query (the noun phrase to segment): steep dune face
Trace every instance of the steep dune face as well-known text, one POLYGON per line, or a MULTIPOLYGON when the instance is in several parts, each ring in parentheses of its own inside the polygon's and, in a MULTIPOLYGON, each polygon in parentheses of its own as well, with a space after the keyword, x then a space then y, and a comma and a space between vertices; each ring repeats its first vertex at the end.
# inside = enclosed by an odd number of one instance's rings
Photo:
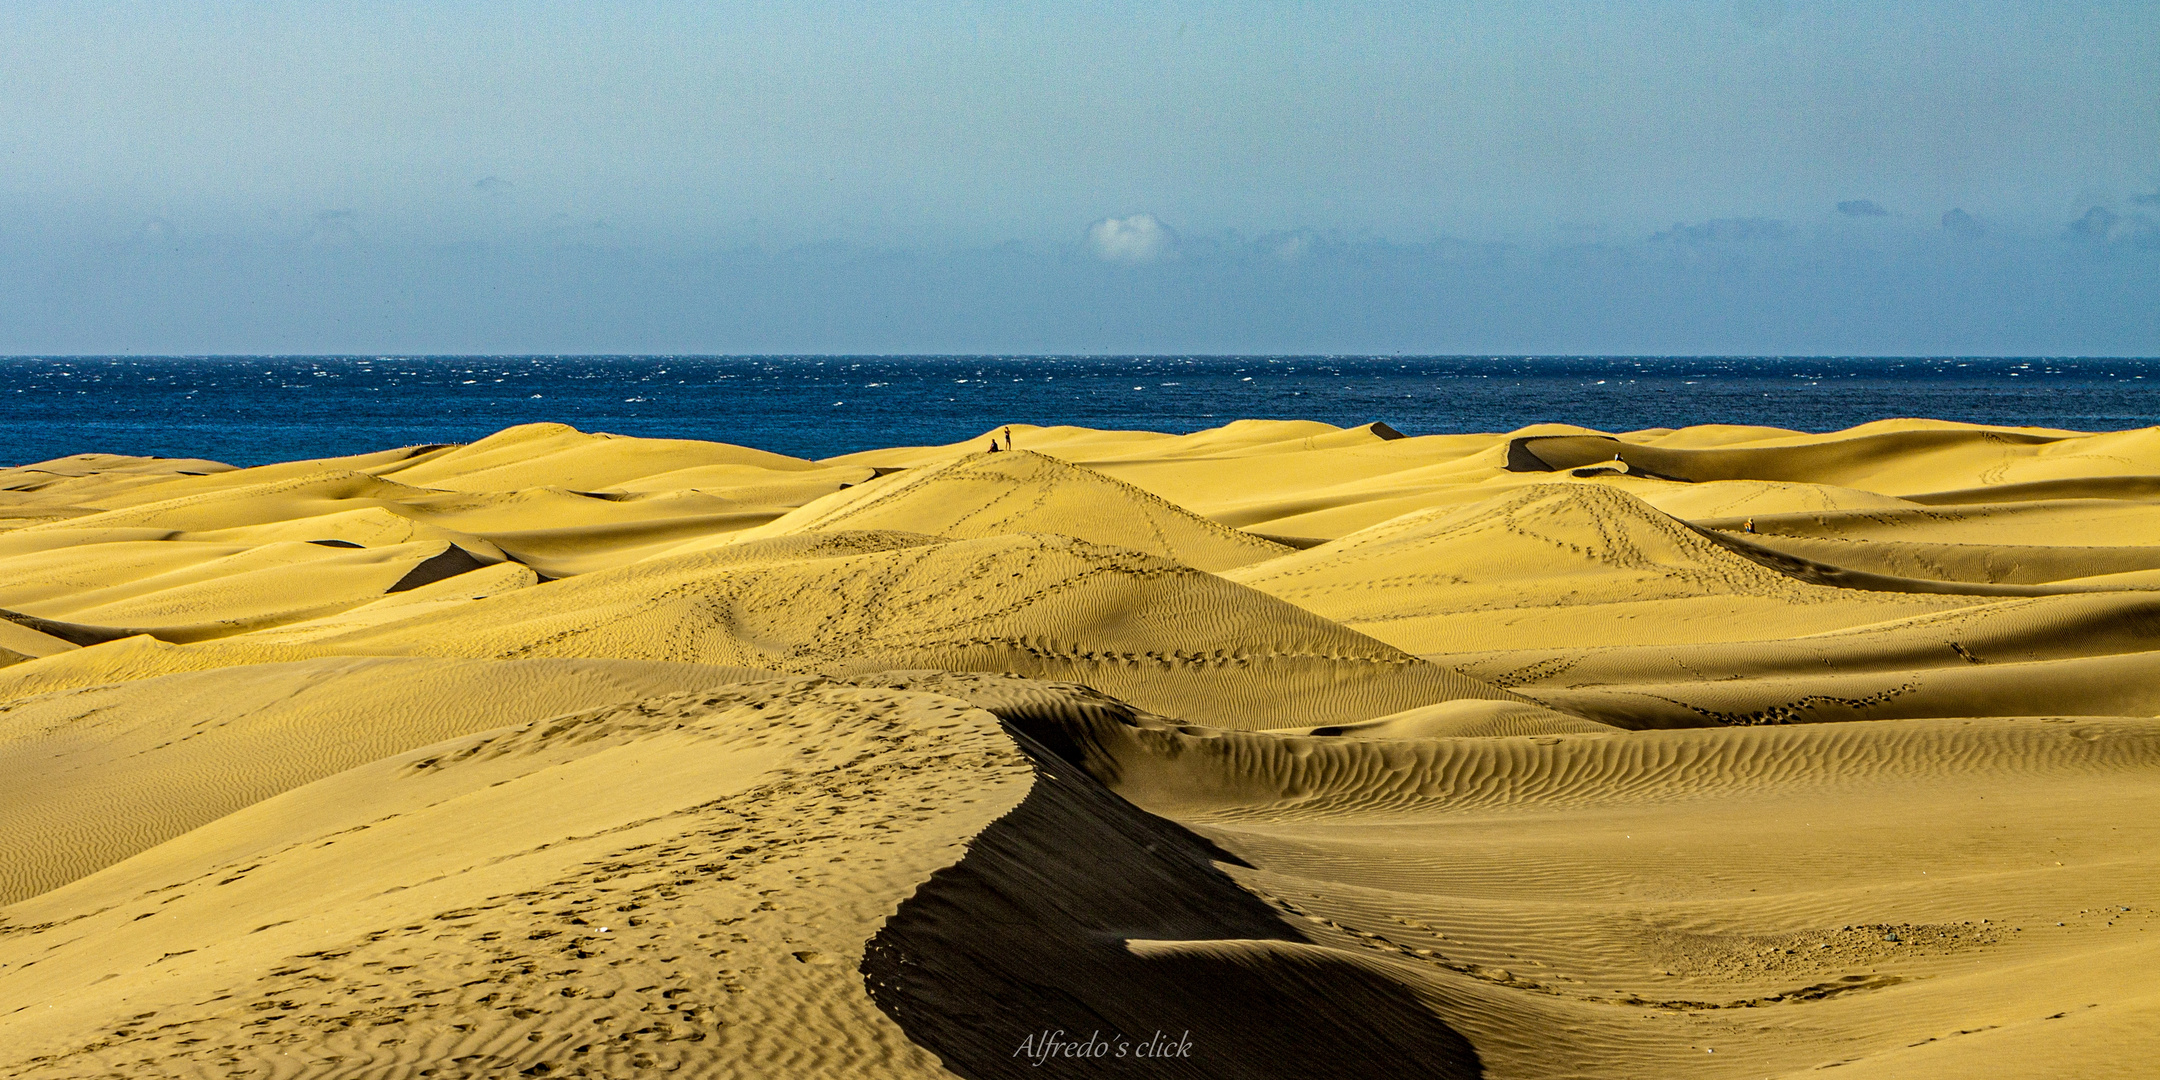
POLYGON ((1166 821, 1143 813, 1077 773, 1052 767, 1015 809, 974 838, 964 859, 933 876, 897 909, 868 945, 861 968, 874 999, 908 1034, 963 1076, 1020 1078, 1066 1062, 1044 1035, 1059 1033, 1090 1048, 1082 1064, 1091 1075, 1195 1077, 1361 1077, 1384 1075, 1415 1061, 1419 1075, 1447 1078, 1481 1076, 1476 1051, 1401 979, 1350 951, 1316 945, 1281 907, 1249 892, 1214 864, 1233 857, 1166 821))
POLYGON ((0 946, 0 1058, 8 1075, 300 1073, 325 1077, 434 1074, 616 1076, 652 1071, 694 1076, 759 1076, 781 1071, 840 1076, 949 1076, 874 1005, 855 967, 880 918, 917 882, 959 857, 960 845, 1025 795, 1031 770, 991 717, 950 699, 803 684, 762 684, 526 723, 394 756, 293 789, 53 892, 11 906, 0 946))
POLYGON ((1362 1076, 1635 1077, 2137 1075, 2160 1054, 2159 929, 2160 443, 2151 431, 2089 434, 1894 420, 1828 435, 1725 426, 1616 434, 1552 424, 1507 434, 1404 437, 1385 427, 1245 420, 1190 435, 1014 427, 1016 448, 900 447, 814 463, 716 443, 622 438, 534 424, 479 441, 250 468, 89 454, 0 471, 0 1076, 1362 1076))
POLYGON ((1357 1077, 1408 1059, 1433 1076, 1477 1076, 1475 1052, 1405 985, 1351 955, 1321 946, 1215 867, 1208 843, 1123 801, 961 699, 919 692, 799 680, 753 683, 533 721, 390 756, 288 791, 13 908, 0 949, 0 1008, 12 1016, 4 1047, 10 1076, 289 1069, 325 1076, 398 1074, 451 1063, 465 1072, 603 1077, 650 1070, 693 1076, 1027 1075, 1036 1063, 1014 1049, 1053 1030, 1126 1050, 1183 1046, 1183 1053, 1087 1062, 1110 1074, 1357 1077), (1331 1032, 1323 1043, 1299 1035, 1306 1024, 1331 1032))
POLYGON ((2160 769, 2160 724, 2116 718, 1946 720, 1525 738, 1372 740, 1212 732, 1094 715, 1070 742, 1129 800, 1185 823, 1224 848, 1224 871, 1241 887, 1305 922, 1314 942, 1363 957, 1412 988, 1476 1047, 1489 1075, 1783 1077, 1835 1065, 1868 1068, 1860 1075, 1951 1076, 1976 1059, 2009 1076, 2111 1076, 2153 1051, 2160 996, 2141 975, 2160 955, 2160 915, 2146 898, 2160 882, 2160 832, 2150 816, 2160 769))

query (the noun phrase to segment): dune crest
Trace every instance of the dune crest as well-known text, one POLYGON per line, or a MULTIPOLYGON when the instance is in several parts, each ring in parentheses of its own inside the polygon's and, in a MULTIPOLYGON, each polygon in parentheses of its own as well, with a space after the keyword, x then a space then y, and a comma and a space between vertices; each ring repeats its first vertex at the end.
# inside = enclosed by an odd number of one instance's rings
POLYGON ((893 529, 964 539, 1034 532, 1060 534, 1097 543, 1140 550, 1203 570, 1218 571, 1262 561, 1285 553, 1283 546, 1212 522, 1123 482, 1034 451, 971 454, 945 463, 899 472, 818 500, 738 539, 812 531, 893 529))

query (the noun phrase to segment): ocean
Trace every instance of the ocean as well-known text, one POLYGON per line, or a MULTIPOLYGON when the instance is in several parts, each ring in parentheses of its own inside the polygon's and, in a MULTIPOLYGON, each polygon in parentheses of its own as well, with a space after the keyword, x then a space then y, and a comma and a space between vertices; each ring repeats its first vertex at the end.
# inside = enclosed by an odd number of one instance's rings
POLYGON ((81 452, 209 458, 241 466, 415 444, 466 442, 513 424, 556 420, 588 431, 725 441, 813 459, 874 447, 952 442, 1009 422, 1186 432, 1246 418, 1312 419, 1345 426, 1380 420, 1408 434, 1505 431, 1540 422, 1565 422, 1611 431, 1717 423, 1770 425, 1820 433, 1893 416, 2089 430, 2115 430, 2160 424, 2160 359, 1654 357, 1084 357, 297 356, 0 358, 0 464, 23 464, 81 452))

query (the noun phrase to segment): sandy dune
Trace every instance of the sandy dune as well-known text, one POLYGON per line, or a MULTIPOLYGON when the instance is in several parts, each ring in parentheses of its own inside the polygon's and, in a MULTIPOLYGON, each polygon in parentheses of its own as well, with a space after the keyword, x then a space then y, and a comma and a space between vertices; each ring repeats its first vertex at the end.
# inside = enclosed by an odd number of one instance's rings
POLYGON ((1286 553, 1289 549, 1206 519, 1117 480, 1034 451, 975 454, 903 471, 822 498, 742 537, 851 530, 894 530, 970 539, 1018 533, 1051 533, 1148 552, 1202 570, 1217 571, 1264 561, 1286 553))
POLYGON ((1731 426, 1611 433, 1554 425, 1505 434, 1406 438, 1386 427, 1247 420, 1190 435, 1016 427, 1017 448, 917 445, 812 462, 725 444, 622 438, 534 424, 474 442, 260 467, 86 454, 0 472, 0 1076, 525 1077, 723 1076, 1676 1077, 2147 1077, 2160 1052, 2160 446, 2160 432, 2094 434, 1898 420, 1823 435, 1731 426))

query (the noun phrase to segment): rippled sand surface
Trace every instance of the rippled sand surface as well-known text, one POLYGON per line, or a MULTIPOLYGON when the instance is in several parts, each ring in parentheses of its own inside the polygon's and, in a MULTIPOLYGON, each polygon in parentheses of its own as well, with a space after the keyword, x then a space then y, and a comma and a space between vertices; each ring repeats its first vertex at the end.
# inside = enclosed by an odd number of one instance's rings
POLYGON ((720 443, 624 438, 533 424, 481 440, 257 467, 86 454, 0 472, 0 1076, 515 1077, 737 1076, 1640 1077, 2146 1077, 2160 1050, 2160 430, 2088 434, 1897 419, 1824 435, 1739 426, 1605 433, 1555 425, 1503 434, 1405 438, 1386 427, 1250 420, 1188 435, 1019 426, 954 446, 902 447, 813 462, 720 443))

